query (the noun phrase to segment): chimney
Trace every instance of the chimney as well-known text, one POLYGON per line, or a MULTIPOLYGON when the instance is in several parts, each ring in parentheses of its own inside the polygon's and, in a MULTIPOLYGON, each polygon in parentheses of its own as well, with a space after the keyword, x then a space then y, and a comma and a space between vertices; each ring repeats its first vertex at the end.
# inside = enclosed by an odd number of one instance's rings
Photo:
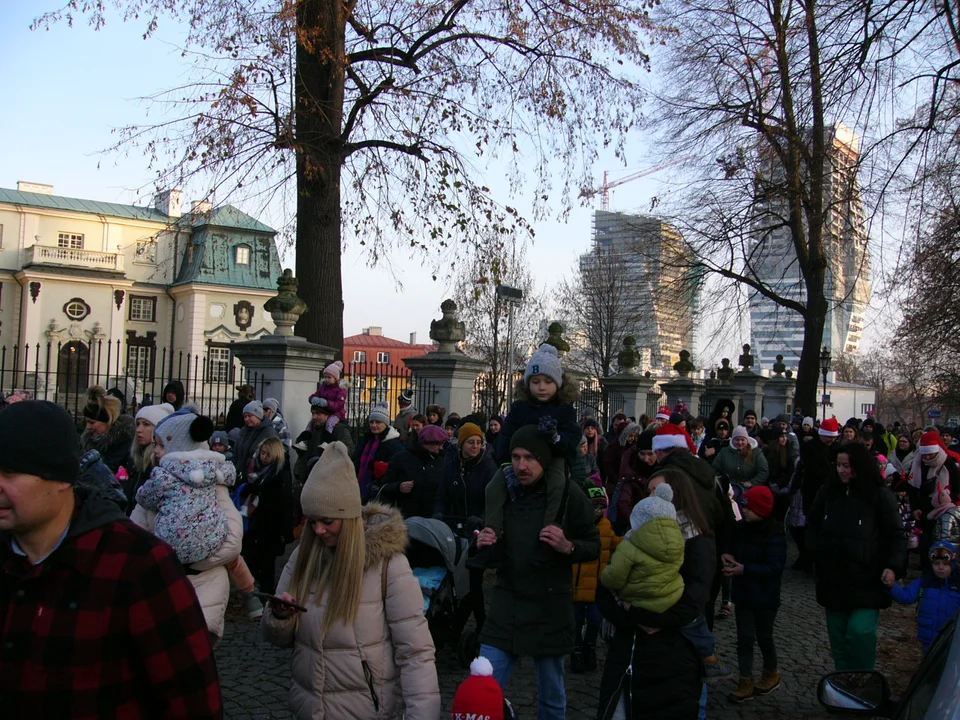
POLYGON ((362 334, 370 336, 382 336, 382 327, 376 326, 371 326, 362 330, 362 334))
POLYGON ((37 183, 26 181, 18 181, 17 186, 17 190, 21 192, 26 192, 49 195, 53 195, 54 186, 49 184, 37 183))
POLYGON ((212 209, 212 203, 208 200, 199 200, 193 201, 192 208, 192 215, 202 215, 210 213, 212 209))
POLYGON ((154 208, 165 215, 170 218, 178 218, 182 216, 182 202, 183 194, 181 190, 173 189, 156 193, 154 200, 154 208))
POLYGON ((416 345, 417 343, 417 333, 412 331, 409 335, 409 344, 412 345, 416 345))

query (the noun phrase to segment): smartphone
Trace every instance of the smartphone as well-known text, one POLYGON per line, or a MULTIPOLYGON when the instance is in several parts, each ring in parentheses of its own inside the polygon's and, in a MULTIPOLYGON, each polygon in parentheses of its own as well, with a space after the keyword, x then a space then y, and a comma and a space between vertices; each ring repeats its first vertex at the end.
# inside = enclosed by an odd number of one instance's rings
POLYGON ((268 602, 273 602, 288 607, 292 608, 300 612, 307 612, 307 608, 300 605, 277 596, 261 592, 251 592, 252 595, 268 602))

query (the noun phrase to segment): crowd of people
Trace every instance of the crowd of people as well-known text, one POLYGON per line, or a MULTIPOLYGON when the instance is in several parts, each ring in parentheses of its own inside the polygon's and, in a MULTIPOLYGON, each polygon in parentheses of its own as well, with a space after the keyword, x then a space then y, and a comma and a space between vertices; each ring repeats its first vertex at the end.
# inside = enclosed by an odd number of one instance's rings
POLYGON ((563 718, 567 712, 565 673, 600 673, 597 718, 704 718, 708 688, 729 677, 728 701, 740 704, 781 686, 774 637, 789 536, 798 549, 794 569, 813 573, 836 670, 874 668, 881 611, 893 602, 918 604, 919 639, 924 651, 960 606, 957 548, 960 531, 960 446, 949 429, 884 426, 873 419, 819 422, 798 413, 767 419, 722 399, 708 417, 692 417, 684 404, 635 419, 616 412, 605 428, 591 412, 576 414, 577 385, 567 378, 555 348, 543 344, 530 359, 506 416, 459 415, 433 404, 418 412, 410 392, 400 394, 396 415, 385 402, 371 407, 364 429, 349 428, 342 363, 325 367, 305 428, 289 428, 276 399, 257 400, 252 386, 240 386, 223 431, 187 403, 177 381, 164 388, 162 402, 128 412, 122 399, 100 388, 90 388, 80 435, 67 411, 47 401, 20 401, 0 411, 0 604, 5 617, 0 695, 12 715, 221 717, 223 707, 212 650, 222 636, 232 587, 268 642, 292 649, 290 708, 295 717, 441 717, 435 647, 458 637, 472 614, 479 639, 477 659, 454 700, 453 712, 510 718, 510 680, 519 657, 533 658, 538 684, 538 717, 563 718), (425 616, 422 590, 409 560, 407 519, 440 520, 467 549, 468 584, 447 637, 435 638, 425 616), (714 622, 734 616, 737 647, 717 649, 714 622), (921 576, 905 584, 909 549, 920 554, 921 576), (277 581, 277 558, 297 544, 277 581))

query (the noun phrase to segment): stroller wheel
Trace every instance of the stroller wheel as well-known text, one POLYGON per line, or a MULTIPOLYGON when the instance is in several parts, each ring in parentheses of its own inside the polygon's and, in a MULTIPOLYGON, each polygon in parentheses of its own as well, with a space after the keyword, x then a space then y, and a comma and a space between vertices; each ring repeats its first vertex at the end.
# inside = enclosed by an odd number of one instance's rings
POLYGON ((457 656, 462 668, 469 668, 472 661, 477 657, 479 650, 478 638, 475 632, 463 632, 457 642, 457 656))

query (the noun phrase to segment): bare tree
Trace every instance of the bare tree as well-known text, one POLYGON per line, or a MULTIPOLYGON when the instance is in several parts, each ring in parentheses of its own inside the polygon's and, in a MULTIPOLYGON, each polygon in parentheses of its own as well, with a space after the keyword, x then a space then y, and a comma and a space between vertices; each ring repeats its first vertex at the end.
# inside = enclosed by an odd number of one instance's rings
POLYGON ((669 44, 647 127, 656 133, 662 153, 696 157, 685 165, 697 175, 678 192, 661 200, 660 207, 693 246, 698 267, 744 286, 754 298, 770 301, 775 313, 802 321, 803 343, 800 352, 795 403, 802 407, 815 407, 820 351, 828 313, 846 313, 851 328, 864 308, 864 282, 868 277, 865 223, 859 184, 860 169, 871 150, 850 132, 843 143, 843 119, 862 135, 878 131, 877 112, 890 76, 883 60, 906 44, 916 7, 897 3, 739 0, 719 4, 705 0, 678 0, 663 6, 662 21, 678 31, 669 44), (856 252, 845 254, 856 243, 856 252))
POLYGON ((119 146, 142 148, 168 185, 196 176, 212 176, 224 192, 258 186, 268 193, 296 186, 296 273, 301 279, 301 294, 313 311, 302 316, 296 330, 308 339, 338 348, 342 346, 341 232, 345 229, 377 259, 397 247, 464 251, 488 234, 526 229, 518 210, 496 203, 474 164, 504 152, 513 185, 530 182, 538 208, 548 208, 547 198, 571 198, 573 188, 584 184, 600 144, 622 148, 622 134, 632 126, 643 95, 630 77, 649 64, 641 39, 653 29, 648 13, 655 0, 587 0, 580 2, 477 0, 69 0, 62 9, 39 17, 36 28, 85 14, 99 31, 115 7, 125 20, 142 22, 148 38, 164 17, 182 21, 188 28, 184 51, 195 57, 201 77, 158 97, 171 119, 125 132, 119 146))
POLYGON ((490 371, 483 375, 482 403, 489 416, 506 412, 505 402, 510 381, 510 367, 517 367, 523 355, 522 349, 535 342, 543 312, 543 298, 536 288, 535 281, 527 262, 525 245, 512 239, 491 242, 491 247, 495 248, 492 256, 466 258, 457 265, 453 293, 460 306, 459 316, 465 323, 467 334, 465 349, 467 353, 487 363, 490 371), (511 305, 497 294, 497 285, 507 285, 524 291, 524 302, 514 308, 514 334, 511 348, 508 328, 511 305))

